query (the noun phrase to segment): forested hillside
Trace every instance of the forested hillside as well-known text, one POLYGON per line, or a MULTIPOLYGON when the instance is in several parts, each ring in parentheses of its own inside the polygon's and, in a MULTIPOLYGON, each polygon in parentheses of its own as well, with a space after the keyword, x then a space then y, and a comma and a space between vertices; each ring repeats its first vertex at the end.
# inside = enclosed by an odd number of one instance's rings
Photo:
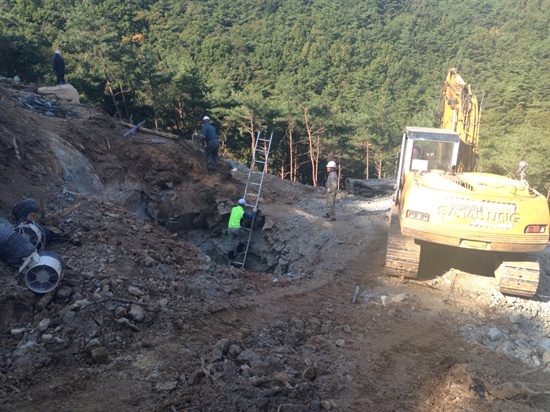
POLYGON ((483 102, 481 134, 480 170, 508 174, 521 159, 530 162, 530 184, 547 193, 550 171, 546 164, 550 153, 550 103, 546 97, 550 79, 548 75, 550 0, 276 0, 1 0, 0 5, 0 76, 19 76, 24 82, 55 83, 50 61, 56 48, 61 50, 68 67, 67 80, 82 93, 81 101, 102 105, 109 114, 127 119, 146 120, 146 124, 190 138, 205 113, 211 115, 224 141, 224 155, 249 162, 252 143, 261 129, 275 134, 270 171, 285 178, 315 184, 321 181, 326 159, 337 160, 345 177, 391 177, 404 125, 438 126, 436 111, 441 85, 448 67, 455 66, 483 102))

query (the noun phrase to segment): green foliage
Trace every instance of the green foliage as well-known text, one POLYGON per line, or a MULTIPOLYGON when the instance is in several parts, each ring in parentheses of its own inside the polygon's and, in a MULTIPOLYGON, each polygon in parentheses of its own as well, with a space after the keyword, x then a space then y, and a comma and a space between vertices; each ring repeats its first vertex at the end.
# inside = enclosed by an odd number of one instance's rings
POLYGON ((9 11, 9 4, 0 3, 0 75, 11 77, 19 76, 22 81, 26 82, 30 82, 45 75, 46 69, 45 60, 51 62, 52 55, 46 55, 45 50, 45 42, 39 37, 35 36, 27 31, 24 22, 20 21, 17 15, 13 14, 9 11))
POLYGON ((528 175, 527 179, 533 187, 540 191, 548 190, 546 186, 550 178, 550 170, 547 166, 548 144, 548 136, 543 129, 534 126, 528 121, 518 126, 514 127, 511 131, 500 136, 499 143, 488 147, 484 147, 480 154, 484 172, 494 173, 504 175, 508 175, 512 177, 520 161, 527 161, 529 164, 528 175))

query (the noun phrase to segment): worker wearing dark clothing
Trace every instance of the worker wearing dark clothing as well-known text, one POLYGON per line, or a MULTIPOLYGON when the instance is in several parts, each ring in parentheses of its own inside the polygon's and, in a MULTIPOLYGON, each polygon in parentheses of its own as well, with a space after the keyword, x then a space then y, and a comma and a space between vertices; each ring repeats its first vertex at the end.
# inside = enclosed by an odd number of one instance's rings
POLYGON ((211 170, 215 170, 217 164, 219 144, 220 144, 215 128, 210 122, 210 118, 208 116, 204 116, 203 120, 204 124, 201 135, 201 139, 205 140, 206 145, 204 150, 207 163, 207 168, 211 170))
POLYGON ((62 85, 66 84, 65 81, 64 77, 65 73, 65 62, 63 58, 61 57, 60 52, 59 50, 56 50, 54 54, 53 63, 53 70, 56 74, 57 80, 57 85, 62 85))
POLYGON ((252 212, 247 212, 244 208, 246 205, 245 199, 239 199, 238 204, 232 208, 228 224, 228 233, 231 245, 231 249, 228 254, 230 260, 234 260, 238 252, 241 252, 245 241, 246 241, 247 231, 243 229, 242 225, 243 219, 253 219, 255 215, 256 209, 252 212))
POLYGON ((338 177, 336 171, 336 163, 333 161, 329 161, 327 165, 327 169, 328 175, 327 180, 325 185, 327 196, 327 207, 325 217, 326 219, 335 220, 335 208, 334 210, 337 189, 338 185, 338 177))

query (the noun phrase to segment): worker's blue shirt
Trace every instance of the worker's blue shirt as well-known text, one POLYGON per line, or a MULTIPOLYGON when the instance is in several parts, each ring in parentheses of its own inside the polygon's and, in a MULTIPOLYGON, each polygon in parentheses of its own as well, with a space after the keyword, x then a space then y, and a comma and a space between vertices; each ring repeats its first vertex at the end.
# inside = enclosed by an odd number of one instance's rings
POLYGON ((203 126, 202 131, 202 135, 206 137, 205 138, 206 143, 214 139, 217 140, 218 138, 216 132, 216 131, 213 125, 209 123, 207 123, 203 126))

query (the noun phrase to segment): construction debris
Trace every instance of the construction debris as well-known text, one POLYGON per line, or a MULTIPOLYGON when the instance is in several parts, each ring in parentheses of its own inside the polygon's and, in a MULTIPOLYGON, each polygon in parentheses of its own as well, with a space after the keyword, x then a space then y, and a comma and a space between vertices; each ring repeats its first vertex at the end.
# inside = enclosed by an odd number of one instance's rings
MULTIPOLYGON (((29 95, 25 97, 18 95, 12 95, 12 98, 20 103, 24 107, 33 111, 41 113, 47 116, 53 117, 70 118, 80 118, 80 114, 73 110, 67 108, 61 107, 55 102, 51 102, 45 99, 40 98, 33 95, 29 95)), ((55 94, 53 98, 57 98, 55 94)))

